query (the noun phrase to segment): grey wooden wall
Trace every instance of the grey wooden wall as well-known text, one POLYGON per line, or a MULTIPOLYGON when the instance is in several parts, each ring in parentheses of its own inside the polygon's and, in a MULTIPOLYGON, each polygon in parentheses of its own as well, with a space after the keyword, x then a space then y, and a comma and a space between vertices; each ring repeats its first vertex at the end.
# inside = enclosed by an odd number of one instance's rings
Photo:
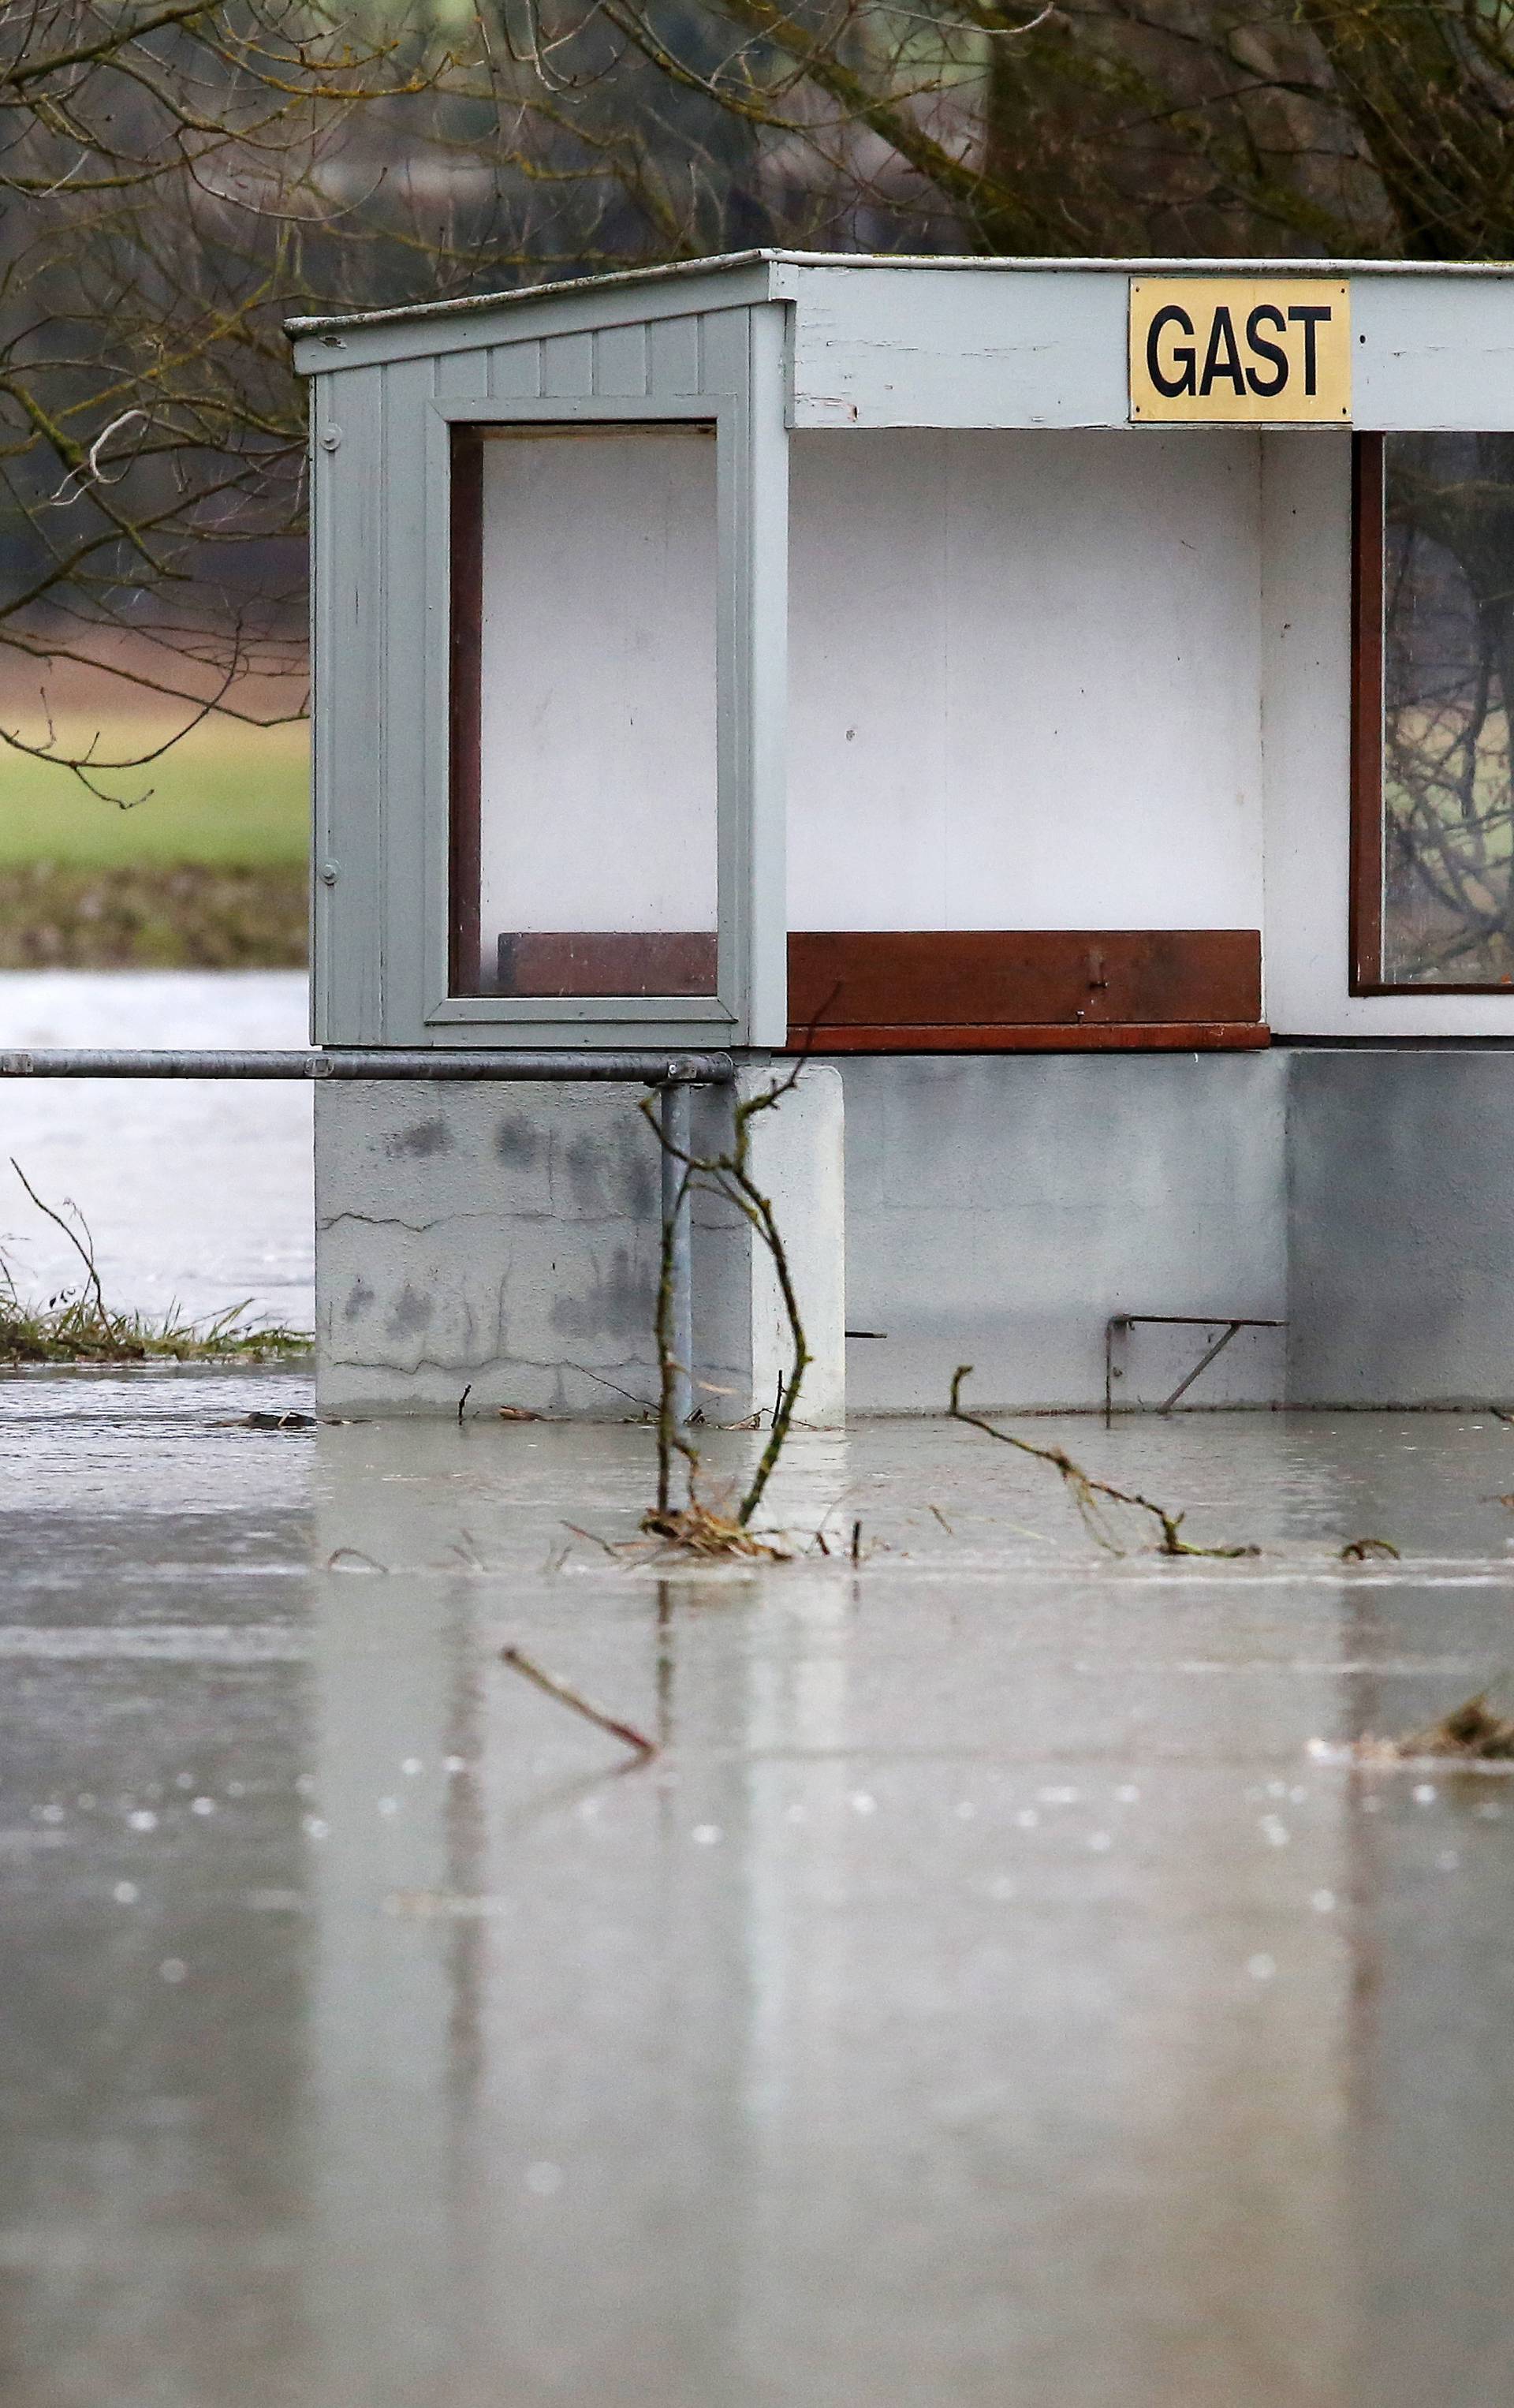
POLYGON ((298 356, 312 378, 315 735, 314 1037, 331 1043, 714 1043, 782 1040, 782 730, 786 688, 786 502, 781 308, 751 308, 725 284, 715 307, 690 308, 687 287, 667 294, 660 309, 622 291, 619 308, 635 321, 552 328, 552 304, 532 305, 530 324, 507 315, 450 322, 446 349, 424 321, 410 342, 392 329, 305 337, 298 356), (722 1010, 691 999, 669 1022, 634 1022, 602 998, 552 1010, 497 998, 446 1002, 448 817, 448 461, 450 421, 607 420, 662 415, 711 417, 720 436, 722 1010), (760 920, 778 934, 764 961, 752 939, 760 920))

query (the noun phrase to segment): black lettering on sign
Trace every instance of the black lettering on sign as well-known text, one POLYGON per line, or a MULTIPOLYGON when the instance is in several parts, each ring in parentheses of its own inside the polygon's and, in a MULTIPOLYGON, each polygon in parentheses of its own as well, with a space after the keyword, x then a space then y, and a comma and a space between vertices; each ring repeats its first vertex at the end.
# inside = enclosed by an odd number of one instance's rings
POLYGON ((1164 372, 1159 347, 1160 337, 1170 324, 1191 338, 1195 331, 1191 319, 1181 308, 1171 304, 1156 311, 1151 321, 1147 338, 1147 367, 1155 389, 1168 399, 1196 392, 1196 352, 1191 346, 1172 345, 1171 359, 1178 375, 1170 377, 1164 372))
POLYGON ((1289 322, 1301 323, 1305 330, 1305 393, 1312 397, 1317 392, 1317 327, 1321 322, 1329 323, 1334 313, 1329 306, 1296 306, 1289 308, 1289 322))
POLYGON ((1270 377, 1263 377, 1253 366, 1247 368, 1247 380, 1252 392, 1261 398, 1272 398, 1282 391, 1288 380, 1289 363, 1286 351, 1278 344, 1265 339, 1260 329, 1266 322, 1278 334, 1285 333, 1285 320, 1281 310, 1272 304, 1260 304, 1248 316, 1246 332, 1249 348, 1255 356, 1270 363, 1272 370, 1270 377))
POLYGON ((1130 284, 1127 358, 1129 411, 1132 423, 1292 423, 1350 422, 1351 413, 1350 285, 1280 272, 1271 276, 1133 278, 1130 284))
POLYGON ((1243 397, 1246 390, 1234 325, 1229 308, 1221 303, 1214 310, 1203 372, 1198 390, 1200 394, 1207 397, 1211 392, 1218 377, 1232 383, 1236 395, 1243 397))

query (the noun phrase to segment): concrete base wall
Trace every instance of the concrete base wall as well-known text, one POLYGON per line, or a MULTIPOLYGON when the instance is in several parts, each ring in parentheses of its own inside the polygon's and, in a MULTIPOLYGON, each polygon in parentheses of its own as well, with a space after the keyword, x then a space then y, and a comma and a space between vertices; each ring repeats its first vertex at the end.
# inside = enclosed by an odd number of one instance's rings
MULTIPOLYGON (((790 1246, 813 1355, 801 1418, 828 1423, 851 1411, 942 1411, 956 1364, 972 1363, 971 1398, 984 1405, 1092 1408, 1104 1400, 1106 1327, 1112 1315, 1183 1315, 1288 1322, 1238 1337, 1190 1393, 1192 1405, 1502 1402, 1514 1385, 1514 1052, 1278 1048, 1251 1054, 854 1058, 809 1068, 784 1107, 754 1124, 752 1167, 790 1246)), ((504 1404, 615 1419, 656 1396, 651 1327, 659 1233, 659 1147, 628 1089, 336 1083, 317 1090, 319 1393, 328 1411, 450 1412, 471 1383, 473 1411, 504 1404)), ((743 1222, 707 1199, 694 1224, 695 1399, 711 1422, 767 1416, 788 1353, 771 1266, 743 1222)), ((1117 1403, 1151 1406, 1166 1397, 1205 1349, 1206 1329, 1136 1325, 1123 1346, 1117 1403)), ((730 1091, 695 1098, 695 1147, 708 1152, 725 1140, 730 1091)), ((770 1071, 744 1071, 737 1096, 771 1082, 770 1071)))
POLYGON ((1323 1048, 1295 1051, 1289 1059, 1290 1402, 1360 1405, 1507 1402, 1514 1395, 1514 1053, 1502 1050, 1323 1048))
MULTIPOLYGON (((1105 1326, 1114 1313, 1286 1315, 1284 1142, 1287 1057, 1267 1053, 1225 1055, 1015 1055, 857 1059, 847 1062, 849 1316, 852 1328, 880 1333, 849 1345, 849 1399, 853 1410, 944 1410, 955 1365, 974 1364, 970 1394, 987 1403, 1084 1406, 1103 1400, 1105 1326)), ((1207 1376, 1201 1392, 1208 1402, 1266 1402, 1281 1392, 1283 1344, 1269 1331, 1237 1340, 1207 1376)), ((1203 1332, 1149 1329, 1133 1332, 1125 1402, 1167 1396, 1203 1348, 1203 1332)))
MULTIPOLYGON (((613 1420, 654 1405, 659 1391, 653 1329, 661 1234, 660 1146, 630 1087, 451 1082, 436 1083, 345 1082, 318 1086, 315 1096, 318 1397, 323 1411, 358 1413, 454 1412, 466 1388, 470 1413, 505 1406, 613 1420)), ((750 1164, 786 1242, 813 1359, 801 1396, 802 1418, 824 1425, 844 1413, 843 1086, 836 1072, 810 1066, 780 1107, 752 1119, 750 1164)), ((744 1219, 702 1195, 694 1199, 695 1403, 709 1421, 739 1421, 771 1407, 793 1352, 768 1255, 744 1219)), ((734 1102, 772 1085, 772 1073, 746 1071, 733 1090, 695 1092, 693 1149, 707 1155, 729 1146, 734 1102)))

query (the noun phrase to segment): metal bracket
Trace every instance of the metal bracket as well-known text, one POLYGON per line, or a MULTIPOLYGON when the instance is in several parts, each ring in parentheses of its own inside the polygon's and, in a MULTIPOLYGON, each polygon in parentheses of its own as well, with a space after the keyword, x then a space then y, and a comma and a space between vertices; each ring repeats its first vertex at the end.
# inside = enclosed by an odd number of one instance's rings
POLYGON ((1287 1320, 1249 1316, 1160 1314, 1119 1314, 1110 1317, 1106 1326, 1105 1362, 1105 1420, 1107 1427, 1113 1419, 1115 1382, 1124 1376, 1124 1365, 1115 1363, 1117 1341, 1121 1346, 1130 1330, 1136 1326, 1183 1326, 1210 1329, 1221 1324, 1221 1332, 1174 1390, 1154 1411, 1160 1414, 1169 1413, 1207 1368, 1243 1328, 1286 1328, 1287 1320))

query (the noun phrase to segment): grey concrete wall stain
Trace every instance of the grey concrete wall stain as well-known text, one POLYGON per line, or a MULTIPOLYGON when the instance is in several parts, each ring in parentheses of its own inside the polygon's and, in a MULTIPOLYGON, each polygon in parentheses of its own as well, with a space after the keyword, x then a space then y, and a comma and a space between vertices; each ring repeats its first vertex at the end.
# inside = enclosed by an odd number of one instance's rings
POLYGON ((576 1339, 640 1339, 644 1340, 651 1325, 655 1305, 655 1277, 645 1256, 627 1246, 616 1246, 607 1266, 596 1266, 593 1278, 587 1290, 559 1294, 551 1305, 549 1317, 551 1328, 566 1337, 576 1339))
POLYGON ((494 1133, 493 1151, 495 1161, 514 1170, 534 1168, 541 1158, 546 1143, 545 1134, 523 1114, 512 1114, 501 1120, 494 1133))
POLYGON ((407 1281, 386 1323, 388 1333, 396 1339, 421 1334, 429 1328, 435 1317, 436 1307, 434 1297, 421 1295, 407 1281))
POLYGON ((396 1132, 386 1140, 386 1150, 392 1158, 431 1159, 450 1152, 453 1141, 451 1131, 445 1117, 437 1115, 396 1132))
POLYGON ((564 1181, 573 1210, 579 1217, 643 1219, 658 1208, 660 1194, 655 1139, 638 1116, 623 1127, 617 1124, 556 1140, 552 1151, 552 1188, 554 1203, 561 1197, 564 1181))

